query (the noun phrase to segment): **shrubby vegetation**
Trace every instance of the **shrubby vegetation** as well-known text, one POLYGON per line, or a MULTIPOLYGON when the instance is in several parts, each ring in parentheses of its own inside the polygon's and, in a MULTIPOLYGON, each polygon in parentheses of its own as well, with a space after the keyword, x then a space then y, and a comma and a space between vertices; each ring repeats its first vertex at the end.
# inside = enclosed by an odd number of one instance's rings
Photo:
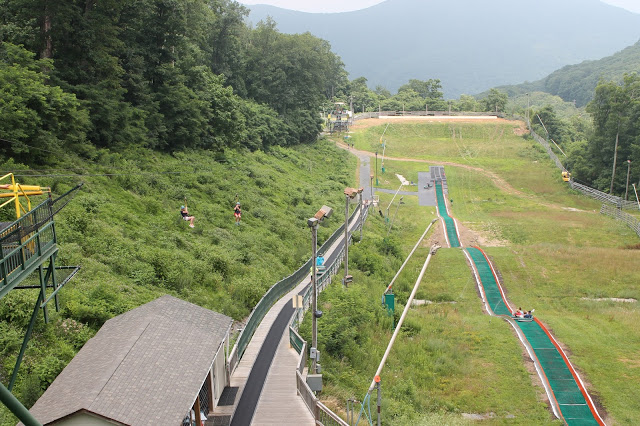
MULTIPOLYGON (((344 204, 343 188, 350 185, 356 161, 327 142, 321 141, 311 146, 273 147, 268 151, 229 150, 222 154, 190 150, 172 155, 132 147, 119 154, 102 148, 95 152, 93 162, 72 159, 60 160, 52 171, 43 171, 48 176, 28 177, 42 172, 6 159, 0 162, 0 170, 16 172, 21 183, 51 186, 55 196, 59 195, 81 180, 86 183, 76 196, 55 218, 60 248, 57 265, 79 265, 83 268, 60 293, 61 313, 50 308, 51 324, 45 325, 40 314, 13 393, 25 404, 31 405, 84 344, 106 320, 167 293, 242 321, 269 287, 298 268, 311 255, 310 234, 306 222, 323 204, 339 206, 344 204), (186 197, 190 212, 196 217, 194 229, 190 229, 178 212, 186 197), (233 209, 237 193, 243 208, 242 226, 234 226, 233 209)), ((7 386, 37 295, 34 290, 15 290, 1 300, 0 309, 0 381, 7 386)), ((319 243, 323 243, 340 224, 339 220, 323 221, 319 229, 319 243)), ((16 424, 3 408, 0 404, 0 425, 16 424)), ((2 212, 10 217, 11 211, 5 208, 2 212)))

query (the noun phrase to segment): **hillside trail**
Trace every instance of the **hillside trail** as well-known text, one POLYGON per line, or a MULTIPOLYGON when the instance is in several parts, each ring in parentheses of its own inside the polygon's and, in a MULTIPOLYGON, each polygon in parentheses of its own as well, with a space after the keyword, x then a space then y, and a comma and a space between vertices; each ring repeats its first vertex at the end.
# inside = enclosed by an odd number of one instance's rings
MULTIPOLYGON (((589 211, 566 207, 554 203, 550 203, 539 200, 537 196, 525 193, 515 188, 511 185, 503 178, 494 172, 475 166, 453 162, 445 161, 440 161, 386 156, 385 159, 391 161, 400 161, 420 163, 458 167, 477 172, 486 176, 499 188, 507 194, 526 199, 543 206, 557 210, 583 212, 587 212, 592 213, 589 211)), ((350 147, 340 141, 336 142, 338 147, 349 151, 360 158, 364 156, 374 157, 375 153, 360 150, 350 147)))

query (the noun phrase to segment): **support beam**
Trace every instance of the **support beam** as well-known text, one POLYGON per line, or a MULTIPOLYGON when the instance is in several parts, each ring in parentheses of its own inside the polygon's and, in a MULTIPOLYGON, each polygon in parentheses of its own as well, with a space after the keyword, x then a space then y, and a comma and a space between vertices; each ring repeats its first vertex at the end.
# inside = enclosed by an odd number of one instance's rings
POLYGON ((42 426, 40 422, 35 418, 5 386, 0 382, 0 402, 7 406, 12 413, 26 426, 42 426))

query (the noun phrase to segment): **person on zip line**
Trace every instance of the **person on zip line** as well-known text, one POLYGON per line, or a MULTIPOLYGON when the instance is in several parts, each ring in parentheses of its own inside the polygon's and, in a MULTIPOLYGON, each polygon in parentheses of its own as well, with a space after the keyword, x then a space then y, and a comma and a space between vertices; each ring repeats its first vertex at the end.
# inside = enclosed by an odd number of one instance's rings
POLYGON ((238 201, 235 206, 234 209, 235 224, 238 225, 240 224, 241 216, 241 211, 240 202, 238 201))
POLYGON ((186 206, 187 205, 182 205, 180 211, 183 219, 190 222, 189 226, 194 229, 194 221, 195 217, 190 215, 186 206))

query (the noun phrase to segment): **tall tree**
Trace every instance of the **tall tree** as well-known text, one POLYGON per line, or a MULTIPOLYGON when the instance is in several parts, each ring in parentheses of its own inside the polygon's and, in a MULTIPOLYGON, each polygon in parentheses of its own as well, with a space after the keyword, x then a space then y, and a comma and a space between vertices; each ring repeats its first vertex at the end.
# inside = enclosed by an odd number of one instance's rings
POLYGON ((34 54, 20 47, 7 42, 0 44, 0 128, 0 136, 2 140, 0 152, 28 163, 51 163, 56 156, 65 156, 65 151, 77 147, 85 141, 85 132, 88 125, 88 115, 74 95, 64 92, 61 88, 48 84, 48 77, 42 72, 42 68, 51 69, 52 65, 50 60, 35 60, 34 54))
POLYGON ((624 76, 622 84, 601 80, 596 89, 594 99, 587 105, 587 111, 592 115, 594 123, 594 132, 589 144, 588 156, 593 167, 584 179, 602 189, 608 189, 613 193, 623 194, 626 176, 616 175, 618 157, 624 161, 631 159, 635 169, 640 170, 636 164, 640 159, 640 125, 638 121, 640 114, 640 77, 636 74, 624 76))
POLYGON ((508 101, 508 96, 507 94, 496 89, 492 88, 487 96, 480 101, 485 111, 494 112, 500 112, 505 110, 505 107, 508 101))

